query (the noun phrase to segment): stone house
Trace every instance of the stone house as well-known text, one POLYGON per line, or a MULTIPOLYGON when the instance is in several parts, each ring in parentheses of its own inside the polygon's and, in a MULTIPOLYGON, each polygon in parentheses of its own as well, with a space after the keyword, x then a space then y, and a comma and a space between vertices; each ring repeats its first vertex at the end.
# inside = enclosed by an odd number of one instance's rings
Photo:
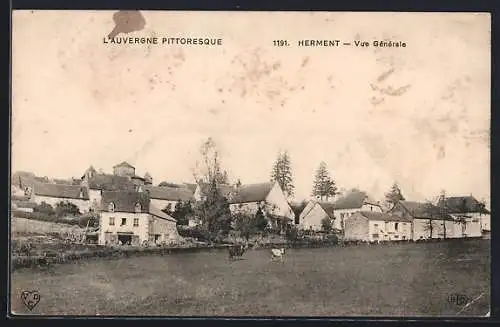
POLYGON ((322 231, 322 223, 323 219, 327 218, 331 220, 333 226, 338 226, 335 221, 336 219, 335 214, 335 207, 334 203, 328 202, 313 201, 309 202, 299 216, 299 221, 298 223, 299 229, 303 230, 322 231))
POLYGON ((176 220, 151 204, 148 196, 146 192, 124 191, 103 191, 102 196, 102 203, 99 234, 99 244, 103 245, 118 244, 126 244, 137 245, 144 244, 144 242, 157 243, 176 241, 180 239, 176 225, 176 220))
POLYGON ((361 211, 357 212, 345 219, 344 240, 349 241, 355 240, 360 241, 376 242, 379 241, 388 241, 411 240, 412 220, 406 217, 401 217, 387 213, 368 211, 361 211))

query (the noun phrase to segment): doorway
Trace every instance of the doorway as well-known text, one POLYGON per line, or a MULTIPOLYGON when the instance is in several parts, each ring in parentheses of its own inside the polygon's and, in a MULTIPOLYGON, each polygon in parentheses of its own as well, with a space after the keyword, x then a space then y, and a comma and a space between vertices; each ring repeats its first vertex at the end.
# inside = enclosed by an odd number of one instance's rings
POLYGON ((118 239, 122 245, 129 244, 131 244, 132 240, 132 235, 130 234, 119 234, 118 237, 118 239))

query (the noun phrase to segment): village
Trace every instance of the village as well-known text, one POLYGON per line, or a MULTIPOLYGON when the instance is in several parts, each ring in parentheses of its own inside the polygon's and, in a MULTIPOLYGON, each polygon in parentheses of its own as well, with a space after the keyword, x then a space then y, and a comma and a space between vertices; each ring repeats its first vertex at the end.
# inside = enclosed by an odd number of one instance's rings
MULTIPOLYGON (((232 219, 231 230, 246 229, 246 225, 236 224, 237 217, 243 215, 252 222, 246 223, 255 227, 259 218, 264 220, 260 231, 266 230, 279 235, 287 234, 292 229, 307 235, 335 234, 341 242, 360 242, 375 243, 397 241, 418 241, 440 239, 488 237, 490 230, 490 213, 485 206, 472 195, 453 196, 439 195, 435 203, 406 200, 395 183, 390 192, 395 199, 389 206, 382 205, 381 201, 372 199, 366 192, 354 188, 341 193, 328 191, 328 186, 331 181, 328 177, 318 189, 317 196, 300 203, 290 201, 279 180, 250 184, 236 183, 232 184, 218 183, 216 187, 221 196, 227 201, 232 219)), ((175 244, 181 237, 178 231, 203 226, 203 219, 194 213, 193 207, 207 199, 211 185, 206 182, 176 184, 165 182, 155 184, 151 175, 137 176, 133 166, 125 161, 113 166, 113 173, 106 173, 91 166, 77 179, 62 180, 40 177, 28 172, 15 172, 12 179, 12 215, 37 219, 35 214, 46 210, 50 212, 60 208, 73 208, 73 213, 97 216, 96 223, 87 222, 85 240, 101 245, 128 245, 175 244)), ((325 177, 324 166, 319 179, 325 177)))

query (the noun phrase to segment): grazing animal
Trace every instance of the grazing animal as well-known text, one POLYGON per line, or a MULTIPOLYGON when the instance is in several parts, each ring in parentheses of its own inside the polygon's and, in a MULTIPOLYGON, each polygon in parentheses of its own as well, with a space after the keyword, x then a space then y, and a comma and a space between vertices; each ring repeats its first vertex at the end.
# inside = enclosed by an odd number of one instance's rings
POLYGON ((235 245, 237 246, 229 247, 228 249, 229 255, 229 259, 232 259, 236 257, 242 257, 243 255, 246 251, 248 247, 247 245, 243 246, 244 245, 235 245))
POLYGON ((285 253, 285 249, 283 248, 279 248, 281 249, 271 249, 271 252, 272 256, 271 258, 272 260, 277 259, 281 259, 279 260, 283 261, 285 253))

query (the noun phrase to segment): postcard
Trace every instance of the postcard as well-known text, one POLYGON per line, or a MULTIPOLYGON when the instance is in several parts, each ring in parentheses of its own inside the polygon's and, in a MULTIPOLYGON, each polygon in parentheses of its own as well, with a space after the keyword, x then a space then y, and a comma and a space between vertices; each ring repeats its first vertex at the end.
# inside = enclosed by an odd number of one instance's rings
POLYGON ((155 11, 86 11, 14 10, 12 24, 12 92, 10 256, 10 311, 12 315, 58 316, 253 317, 486 317, 490 315, 490 163, 491 15, 484 13, 155 11))

